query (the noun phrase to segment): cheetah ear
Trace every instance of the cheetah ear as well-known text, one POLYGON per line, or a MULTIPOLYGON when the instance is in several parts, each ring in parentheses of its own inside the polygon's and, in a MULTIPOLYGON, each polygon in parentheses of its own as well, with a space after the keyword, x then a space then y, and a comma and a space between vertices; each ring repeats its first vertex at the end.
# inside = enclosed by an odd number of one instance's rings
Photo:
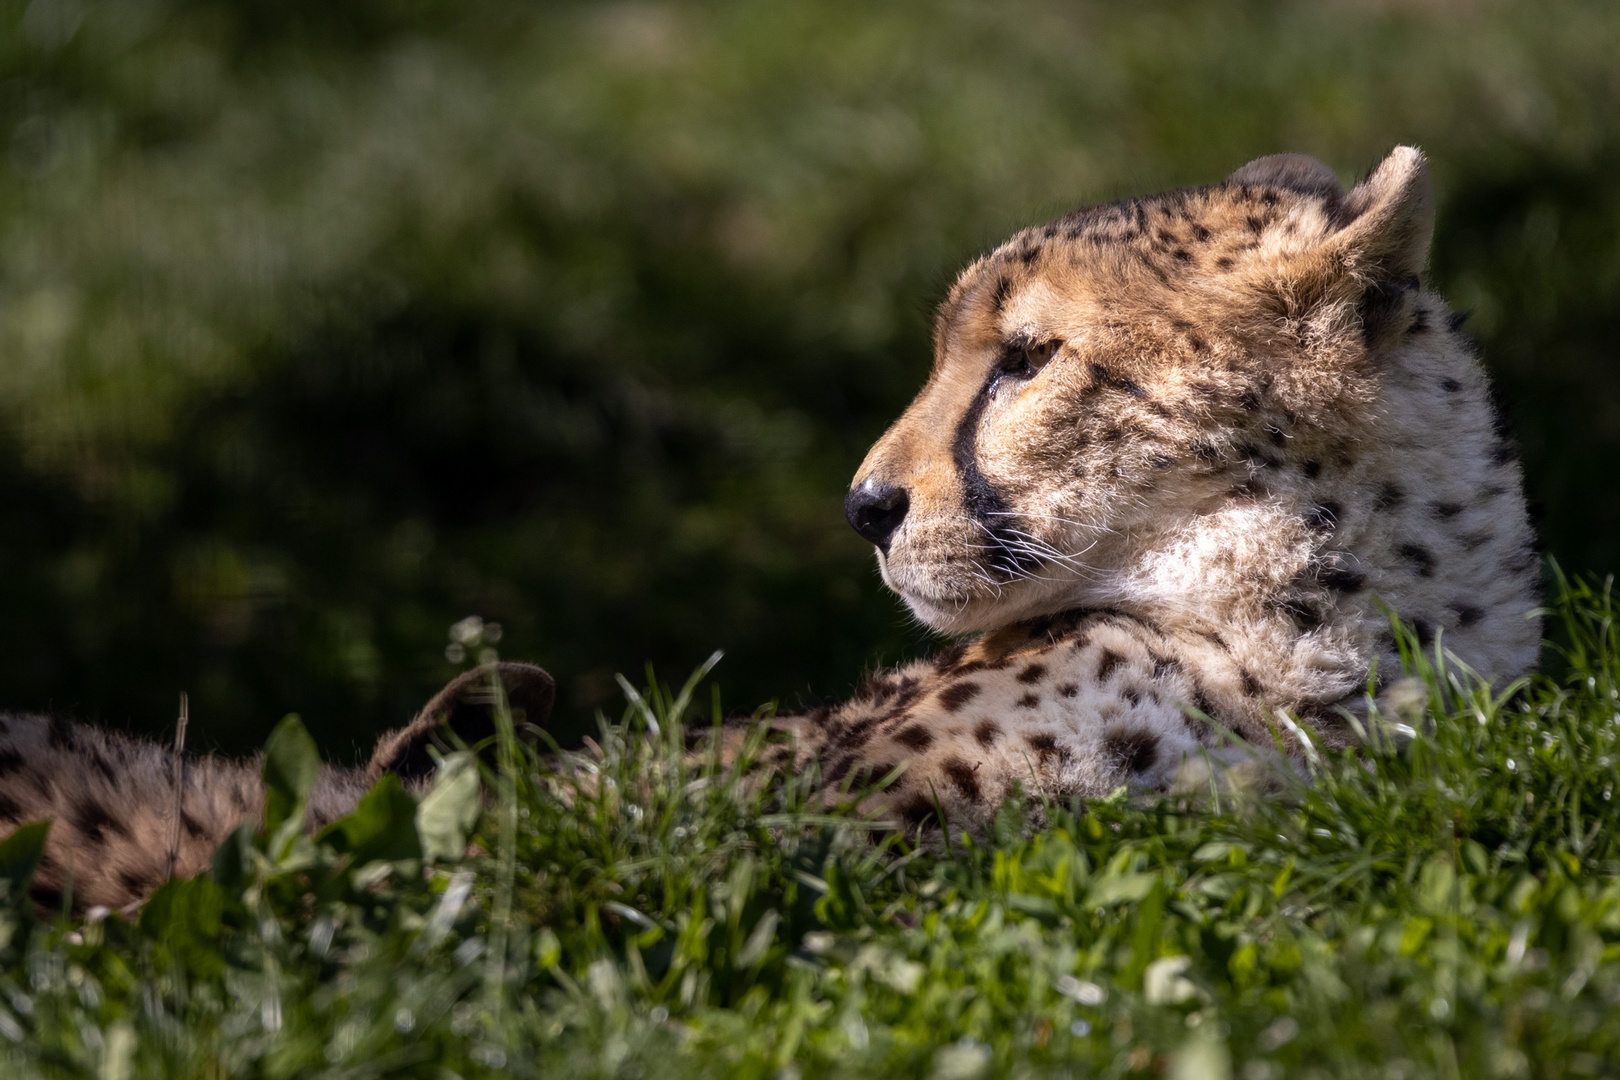
POLYGON ((1359 184, 1342 200, 1340 218, 1344 223, 1328 243, 1347 268, 1375 279, 1403 279, 1417 276, 1426 264, 1434 226, 1434 198, 1432 185, 1422 152, 1411 146, 1398 146, 1359 184))
POLYGON ((1269 186, 1325 197, 1336 205, 1344 196, 1344 191, 1337 176, 1327 165, 1308 155, 1288 153, 1265 156, 1253 160, 1227 177, 1227 184, 1240 185, 1247 184, 1269 186))

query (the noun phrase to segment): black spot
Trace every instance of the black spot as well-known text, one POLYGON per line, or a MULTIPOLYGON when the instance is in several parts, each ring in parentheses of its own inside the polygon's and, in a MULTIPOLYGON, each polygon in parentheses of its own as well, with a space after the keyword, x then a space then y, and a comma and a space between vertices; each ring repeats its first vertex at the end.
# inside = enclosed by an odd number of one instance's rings
POLYGON ((1128 772, 1141 773, 1151 768, 1157 759, 1159 751, 1159 738, 1149 731, 1116 729, 1107 733, 1104 742, 1106 752, 1128 772))
POLYGON ((0 777, 19 770, 24 764, 24 757, 15 750, 8 749, 0 749, 0 777))
POLYGON ((1428 312, 1422 308, 1415 312, 1412 322, 1407 331, 1409 336, 1415 336, 1425 332, 1429 329, 1428 320, 1428 312))
POLYGON ((1099 658, 1097 672, 1097 678, 1099 682, 1105 682, 1116 669, 1127 661, 1123 655, 1110 649, 1102 649, 1099 658))
POLYGON ((48 723, 47 740, 50 747, 56 749, 70 749, 76 746, 76 734, 70 721, 60 716, 52 716, 48 723))
POLYGON ((1307 523, 1311 528, 1319 530, 1329 530, 1336 528, 1343 510, 1337 501, 1328 501, 1312 506, 1306 517, 1307 523))
POLYGON ((1475 551, 1489 543, 1494 537, 1494 533, 1487 530, 1478 532, 1465 534, 1459 537, 1459 543, 1463 550, 1467 552, 1475 551))
POLYGON ((1303 599, 1295 597, 1279 601, 1278 606, 1288 614, 1299 630, 1310 630, 1320 627, 1324 620, 1324 614, 1303 599))
POLYGON ((1459 330, 1468 320, 1471 317, 1472 311, 1451 312, 1447 317, 1446 322, 1448 330, 1453 331, 1459 330))
POLYGON ((866 717, 849 725, 838 737, 837 742, 838 747, 842 749, 854 749, 863 745, 871 739, 876 725, 876 717, 866 717))
POLYGON ((1513 444, 1508 441, 1503 441, 1496 444, 1491 453, 1491 459, 1495 465, 1506 465, 1515 459, 1516 454, 1513 444))
POLYGON ((1275 469, 1281 466, 1280 460, 1267 453, 1254 444, 1245 444, 1237 448, 1238 452, 1252 468, 1266 468, 1275 469))
POLYGON ((980 693, 981 688, 977 683, 969 681, 962 681, 947 686, 939 695, 940 704, 947 712, 952 713, 958 712, 965 704, 980 693))
POLYGON ((46 911, 57 911, 61 909, 64 897, 60 887, 40 881, 37 879, 29 885, 28 893, 35 905, 46 911))
POLYGON ((923 690, 921 681, 913 676, 908 676, 901 679, 896 694, 895 702, 897 706, 911 703, 921 696, 923 690))
POLYGON ((1484 616, 1483 610, 1475 605, 1464 603, 1458 603, 1451 606, 1451 610, 1456 613, 1460 627, 1469 627, 1478 623, 1484 616))
POLYGON ((933 659, 933 665, 936 671, 945 672, 955 667, 962 659, 966 651, 966 645, 955 645, 940 651, 933 659))
POLYGON ((116 783, 117 776, 111 764, 100 751, 94 751, 86 755, 91 767, 106 781, 110 784, 116 783))
POLYGON ((992 297, 992 312, 999 314, 1003 309, 1010 294, 1012 283, 1006 276, 999 276, 992 297))
POLYGON ((1195 224, 1192 228, 1192 232, 1195 239, 1200 243, 1207 242, 1211 237, 1211 230, 1200 224, 1195 224))
POLYGON ((1230 270, 1234 265, 1234 260, 1229 256, 1221 256, 1216 261, 1217 267, 1222 270, 1230 270))
POLYGON ((1040 701, 1039 696, 1033 693, 1025 693, 1016 703, 1017 706, 1023 708, 1034 708, 1039 705, 1040 701))
POLYGON ((1253 215, 1249 215, 1246 219, 1246 224, 1249 231, 1256 234, 1262 233, 1263 228, 1263 223, 1260 217, 1253 215))
POLYGON ((1046 673, 1045 665, 1038 663, 1030 663, 1017 677, 1017 681, 1024 684, 1032 684, 1040 680, 1046 673))
POLYGON ((1063 698, 1074 698, 1079 693, 1079 687, 1073 683, 1065 683, 1057 686, 1057 691, 1063 698))
POLYGON ((966 799, 976 802, 980 799, 980 790, 975 773, 976 769, 958 758, 953 757, 942 763, 942 770, 946 776, 966 799))
POLYGON ((1374 502, 1374 509, 1378 511, 1386 511, 1401 505, 1406 496, 1404 491, 1393 482, 1385 481, 1380 486, 1374 502))
POLYGON ((886 702, 895 693, 895 684, 886 674, 873 674, 860 685, 850 699, 854 702, 868 701, 880 705, 886 702))
POLYGON ((1139 399, 1146 399, 1149 395, 1140 385, 1129 379, 1121 377, 1113 381, 1113 387, 1139 399))
POLYGON ((1432 577, 1435 562, 1433 555, 1426 549, 1419 545, 1412 543, 1404 543, 1397 548, 1397 554, 1402 558, 1412 564, 1420 577, 1432 577))
POLYGON ((923 826, 937 819, 937 809, 934 801, 921 794, 912 796, 897 807, 897 812, 907 825, 915 828, 923 826))
POLYGON ((1450 502, 1435 502, 1430 506, 1436 516, 1442 520, 1448 520, 1458 515, 1464 509, 1461 504, 1450 502))
POLYGON ((1173 257, 1179 261, 1189 263, 1192 261, 1192 255, 1187 249, 1179 247, 1172 252, 1173 257))
POLYGON ((993 721, 987 719, 980 722, 974 729, 974 736, 981 745, 988 747, 994 743, 1001 733, 1000 726, 993 721))
POLYGON ((1204 687, 1195 680, 1187 703, 1204 716, 1212 718, 1216 715, 1212 704, 1204 687))
POLYGON ((895 741, 918 753, 927 749, 933 742, 933 734, 920 724, 914 724, 901 729, 893 735, 895 741))
POLYGON ((1301 467, 1303 475, 1308 479, 1314 479, 1319 476, 1322 468, 1321 462, 1314 459, 1308 459, 1303 462, 1301 467))
POLYGON ((1462 383, 1454 378, 1448 377, 1442 380, 1440 384, 1442 389, 1449 393, 1454 393, 1462 390, 1462 383))
POLYGON ((1421 617, 1410 620, 1421 646, 1427 647, 1433 644, 1436 632, 1433 622, 1421 617))
POLYGON ((127 869, 119 871, 118 878, 128 892, 136 896, 143 896, 154 888, 157 882, 153 876, 127 869))
POLYGON ((181 818, 182 827, 187 834, 194 838, 201 838, 206 834, 206 830, 202 823, 187 812, 182 811, 181 818))
POLYGON ((1142 699, 1140 691, 1134 686, 1124 688, 1121 692, 1122 698, 1129 704, 1133 706, 1139 705, 1142 699))
POLYGON ((1238 402, 1239 408, 1247 412, 1257 412, 1261 407, 1261 401, 1256 391, 1250 389, 1244 391, 1238 402))
POLYGON ((1263 689, 1259 681, 1252 672, 1245 668, 1241 668, 1239 672, 1242 692, 1247 696, 1253 697, 1262 695, 1263 689))
POLYGON ((1030 748, 1035 751, 1043 764, 1048 757, 1055 756, 1061 759, 1067 759, 1067 752, 1059 748, 1056 738, 1051 733, 1039 732, 1027 736, 1026 741, 1030 748))
POLYGON ((1539 554, 1533 546, 1526 546, 1517 555, 1505 561, 1505 566, 1513 573, 1523 573, 1535 567, 1539 561, 1539 554))

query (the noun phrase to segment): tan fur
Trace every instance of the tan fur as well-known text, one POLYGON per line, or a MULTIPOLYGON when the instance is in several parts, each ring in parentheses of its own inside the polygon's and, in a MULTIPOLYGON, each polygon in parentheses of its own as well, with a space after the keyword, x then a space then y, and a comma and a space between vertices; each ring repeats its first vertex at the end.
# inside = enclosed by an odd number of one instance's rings
MULTIPOLYGON (((1343 745, 1375 663, 1381 680, 1399 667, 1380 599, 1482 674, 1506 678, 1530 670, 1536 658, 1538 570, 1517 465, 1489 405, 1486 376, 1421 275, 1432 230, 1433 200, 1421 154, 1402 146, 1348 194, 1324 164, 1292 154, 1256 160, 1220 184, 1080 211, 1016 236, 963 271, 938 312, 934 369, 915 401, 869 453, 853 483, 850 514, 891 513, 878 545, 883 578, 928 626, 975 637, 930 659, 877 675, 840 708, 772 722, 792 737, 767 751, 768 763, 819 771, 833 800, 859 780, 904 772, 866 807, 913 826, 939 819, 980 834, 1003 799, 1017 794, 1061 801, 1105 795, 1122 785, 1164 788, 1190 756, 1221 750, 1226 731, 1259 746, 1343 745)), ((70 864, 81 904, 136 902, 166 874, 173 801, 171 760, 162 748, 37 717, 0 719, 0 824, 57 819, 39 898, 60 900, 70 864)), ((203 759, 188 771, 177 872, 196 872, 229 829, 261 812, 256 766, 203 759)), ((424 746, 476 681, 453 684, 406 732, 384 737, 369 773, 328 770, 311 810, 312 825, 342 813, 384 767, 420 778, 432 762, 424 746)), ((552 702, 550 677, 530 667, 517 680, 540 723, 552 702)), ((720 751, 732 755, 747 737, 742 724, 722 731, 720 751)), ((466 730, 490 731, 474 710, 466 730)))

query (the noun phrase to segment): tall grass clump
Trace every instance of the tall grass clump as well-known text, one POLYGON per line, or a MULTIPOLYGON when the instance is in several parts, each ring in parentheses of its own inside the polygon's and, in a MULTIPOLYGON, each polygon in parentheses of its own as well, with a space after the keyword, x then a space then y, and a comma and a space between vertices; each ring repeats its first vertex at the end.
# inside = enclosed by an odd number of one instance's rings
POLYGON ((312 838, 296 829, 316 759, 306 734, 287 720, 267 747, 272 806, 262 830, 234 835, 207 876, 169 883, 137 913, 77 922, 32 912, 21 897, 44 831, 26 828, 0 847, 0 1069, 8 1076, 683 1076, 809 1077, 1154 1076, 1279 1080, 1283 1077, 1525 1077, 1614 1074, 1620 1070, 1620 834, 1615 795, 1620 717, 1620 642, 1610 585, 1558 579, 1546 674, 1497 688, 1405 636, 1407 676, 1369 709, 1359 751, 1317 752, 1305 774, 1221 780, 1188 793, 1046 808, 1038 832, 1011 805, 997 818, 993 841, 921 845, 814 798, 815 777, 764 765, 771 736, 759 727, 739 764, 689 752, 690 739, 721 719, 718 693, 698 708, 703 668, 682 688, 624 685, 629 708, 578 753, 526 747, 504 720, 491 767, 470 751, 449 756, 423 800, 384 780, 351 816, 312 838))

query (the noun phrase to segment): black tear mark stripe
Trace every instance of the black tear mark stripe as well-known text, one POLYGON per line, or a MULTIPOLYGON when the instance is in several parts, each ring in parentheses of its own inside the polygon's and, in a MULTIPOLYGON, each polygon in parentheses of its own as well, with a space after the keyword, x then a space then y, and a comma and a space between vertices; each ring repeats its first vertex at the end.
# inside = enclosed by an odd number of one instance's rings
POLYGON ((977 463, 977 437, 979 426, 994 389, 1004 373, 998 365, 992 367, 979 391, 959 422, 952 442, 952 457, 962 487, 964 508, 986 528, 991 549, 986 560, 990 568, 1011 577, 1027 573, 1040 565, 1042 560, 1017 542, 1014 530, 1008 519, 1005 499, 983 475, 977 463))

